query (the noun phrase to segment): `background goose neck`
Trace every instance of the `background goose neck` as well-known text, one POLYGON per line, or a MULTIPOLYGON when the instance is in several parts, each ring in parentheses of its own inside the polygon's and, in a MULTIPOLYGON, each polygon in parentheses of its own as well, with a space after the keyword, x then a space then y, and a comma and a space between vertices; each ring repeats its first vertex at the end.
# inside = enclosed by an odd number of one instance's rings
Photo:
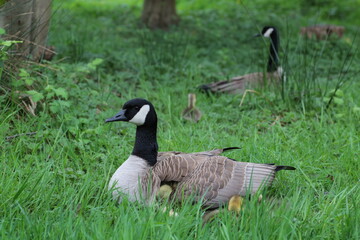
POLYGON ((278 48, 279 50, 279 35, 277 31, 278 30, 274 30, 273 34, 271 34, 270 39, 270 50, 267 69, 268 72, 272 72, 276 71, 279 65, 278 48))

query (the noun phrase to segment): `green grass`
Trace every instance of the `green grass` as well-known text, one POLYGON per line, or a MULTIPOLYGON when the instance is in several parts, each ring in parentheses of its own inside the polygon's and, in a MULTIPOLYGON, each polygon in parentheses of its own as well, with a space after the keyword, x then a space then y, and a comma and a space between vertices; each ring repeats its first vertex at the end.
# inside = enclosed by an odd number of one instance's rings
MULTIPOLYGON (((242 5, 234 1, 211 2, 206 9, 206 1, 179 1, 179 12, 182 18, 181 25, 167 32, 150 32, 139 25, 140 4, 117 5, 111 1, 78 1, 74 3, 55 1, 50 40, 59 53, 55 60, 42 66, 34 66, 25 70, 31 75, 12 82, 19 91, 37 90, 39 100, 35 117, 24 110, 16 92, 5 92, 2 87, 0 118, 0 163, 2 167, 0 178, 0 239, 232 239, 359 239, 360 165, 359 59, 359 41, 355 22, 343 20, 341 16, 331 21, 347 26, 345 37, 338 41, 334 39, 324 42, 302 39, 298 34, 299 26, 328 21, 327 8, 310 19, 296 3, 290 2, 277 9, 267 1, 260 1, 261 5, 256 7, 249 3, 242 5), (223 210, 212 222, 202 226, 202 211, 199 205, 167 206, 175 209, 179 216, 173 217, 156 205, 147 207, 134 203, 123 202, 120 206, 113 202, 107 188, 108 179, 131 152, 136 127, 125 123, 104 124, 104 119, 113 116, 127 100, 137 97, 147 98, 155 104, 159 119, 159 150, 201 151, 221 147, 239 146, 243 149, 225 154, 240 161, 281 164, 295 166, 297 171, 280 171, 272 187, 264 193, 263 201, 247 200, 240 216, 223 210), (284 89, 262 89, 260 95, 249 94, 240 108, 241 96, 200 94, 195 88, 201 84, 264 69, 267 53, 267 42, 250 39, 264 24, 273 24, 279 27, 281 35, 281 60, 288 73, 288 81, 284 89), (198 124, 186 122, 180 118, 181 111, 186 107, 189 92, 197 92, 197 105, 204 116, 198 124), (342 93, 326 108, 327 99, 339 82, 342 93), (17 137, 6 141, 7 136, 35 131, 37 135, 17 137), (275 11, 271 14, 267 12, 267 7, 275 11)), ((346 7, 339 5, 340 10, 346 7)))

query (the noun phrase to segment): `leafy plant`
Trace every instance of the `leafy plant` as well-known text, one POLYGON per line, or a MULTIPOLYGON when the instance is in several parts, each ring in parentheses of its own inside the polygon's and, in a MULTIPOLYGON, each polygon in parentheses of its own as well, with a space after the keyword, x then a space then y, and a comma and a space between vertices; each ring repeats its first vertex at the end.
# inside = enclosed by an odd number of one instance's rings
MULTIPOLYGON (((9 54, 8 52, 13 45, 17 43, 21 43, 21 41, 8 40, 4 40, 0 37, 0 79, 2 79, 4 66, 4 62, 8 59, 9 54)), ((0 28, 0 36, 6 34, 5 33, 5 30, 2 28, 0 28)))

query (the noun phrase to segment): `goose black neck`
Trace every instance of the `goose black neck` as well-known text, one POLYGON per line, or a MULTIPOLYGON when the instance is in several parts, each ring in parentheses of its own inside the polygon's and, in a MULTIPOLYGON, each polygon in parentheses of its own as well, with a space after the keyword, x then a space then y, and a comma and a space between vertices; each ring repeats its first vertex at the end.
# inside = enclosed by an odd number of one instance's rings
POLYGON ((158 149, 157 138, 157 124, 154 125, 150 126, 146 125, 140 126, 138 126, 136 132, 136 136, 135 143, 132 154, 141 158, 145 159, 150 166, 152 166, 156 164, 157 160, 158 149))
POLYGON ((268 62, 267 70, 268 72, 272 72, 277 71, 277 69, 279 65, 278 51, 279 45, 279 35, 276 29, 274 31, 270 36, 270 52, 268 62))

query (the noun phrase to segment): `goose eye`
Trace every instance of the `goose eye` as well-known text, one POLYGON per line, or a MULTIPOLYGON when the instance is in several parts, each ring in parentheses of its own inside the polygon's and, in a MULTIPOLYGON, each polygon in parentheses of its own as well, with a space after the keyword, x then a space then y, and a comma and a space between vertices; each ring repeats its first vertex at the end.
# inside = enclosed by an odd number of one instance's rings
POLYGON ((137 106, 134 107, 135 110, 139 110, 141 108, 137 106))

